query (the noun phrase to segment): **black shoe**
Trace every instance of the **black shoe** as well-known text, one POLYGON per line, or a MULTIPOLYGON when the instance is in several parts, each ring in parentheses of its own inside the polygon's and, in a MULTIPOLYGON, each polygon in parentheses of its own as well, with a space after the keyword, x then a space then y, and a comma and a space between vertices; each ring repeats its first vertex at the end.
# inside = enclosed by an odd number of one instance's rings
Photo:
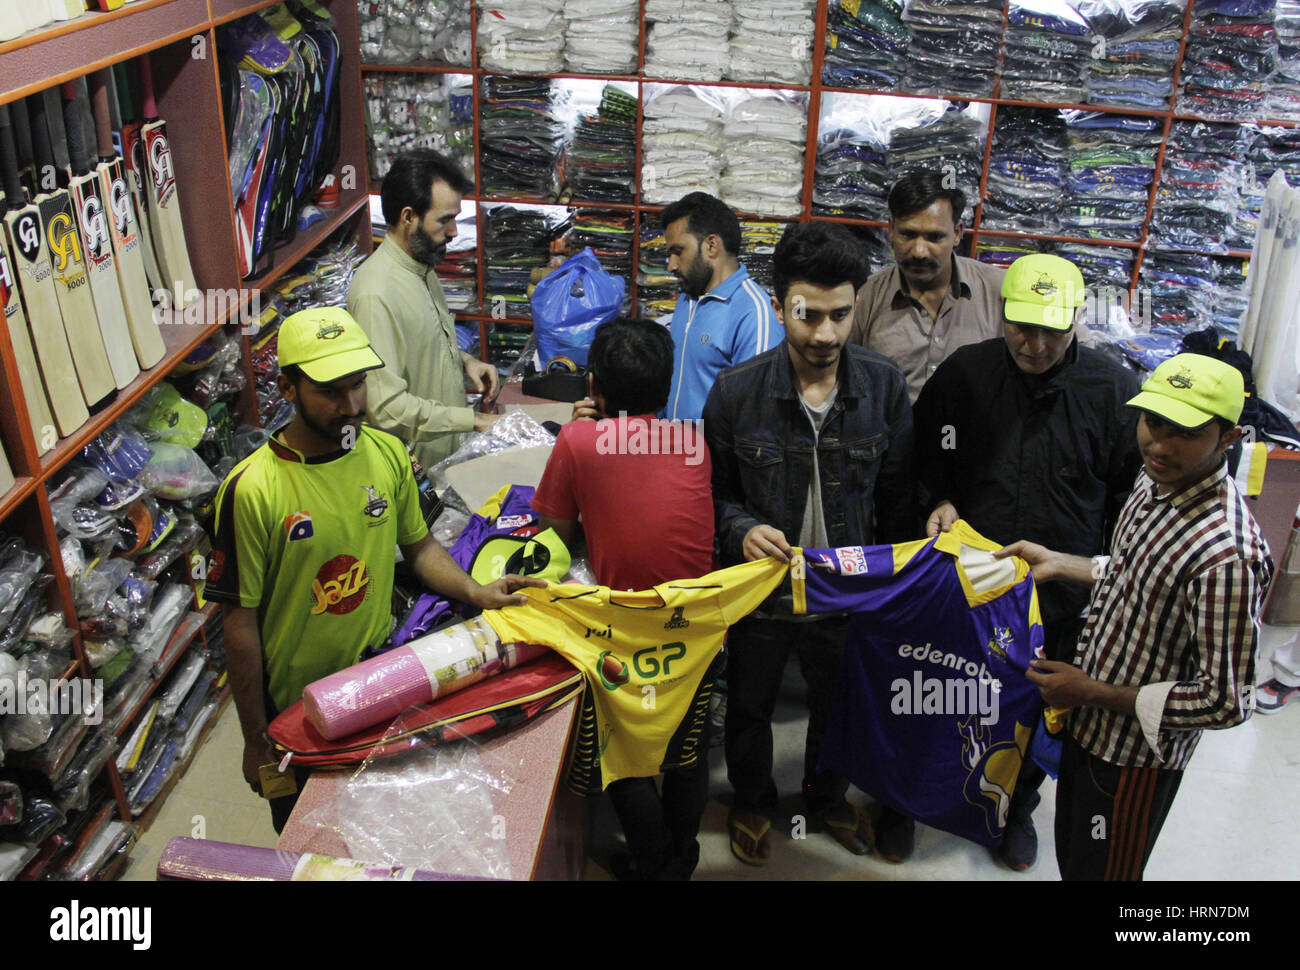
POLYGON ((998 858, 1012 870, 1024 871, 1033 866, 1037 859, 1038 841, 1031 815, 1039 803, 1040 795, 1036 790, 1023 797, 1013 797, 1003 842, 997 851, 998 858))
POLYGON ((875 824, 875 841, 877 853, 887 861, 896 864, 901 863, 913 854, 915 842, 915 820, 892 809, 883 807, 875 824))
POLYGON ((609 860, 608 870, 618 882, 638 882, 646 880, 637 867, 632 855, 627 852, 617 852, 609 860))

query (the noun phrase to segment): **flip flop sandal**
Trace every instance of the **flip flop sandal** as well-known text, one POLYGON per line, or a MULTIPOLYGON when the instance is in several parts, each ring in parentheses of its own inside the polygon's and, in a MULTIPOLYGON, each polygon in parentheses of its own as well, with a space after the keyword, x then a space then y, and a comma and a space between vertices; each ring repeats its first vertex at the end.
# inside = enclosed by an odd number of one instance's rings
POLYGON ((828 833, 842 846, 855 855, 866 855, 871 853, 874 842, 874 833, 870 816, 853 806, 854 816, 852 821, 835 819, 830 817, 825 818, 825 823, 828 833))
POLYGON ((767 857, 745 852, 738 839, 738 834, 748 838, 756 850, 762 845, 766 844, 767 835, 771 827, 771 822, 767 819, 762 819, 762 824, 756 832, 748 826, 735 818, 729 818, 728 823, 730 838, 730 848, 733 855, 744 864, 756 867, 765 866, 769 861, 767 857))

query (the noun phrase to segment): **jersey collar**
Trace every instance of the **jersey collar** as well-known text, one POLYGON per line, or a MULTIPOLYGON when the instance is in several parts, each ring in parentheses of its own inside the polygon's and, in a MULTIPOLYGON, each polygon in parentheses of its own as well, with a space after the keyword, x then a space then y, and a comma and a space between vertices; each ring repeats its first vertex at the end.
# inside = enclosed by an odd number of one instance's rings
POLYGON ((736 292, 750 276, 743 264, 736 271, 711 290, 699 297, 701 301, 712 298, 723 301, 729 301, 736 292))
POLYGON ((288 424, 287 422, 271 435, 267 442, 268 448, 279 458, 286 461, 307 465, 324 464, 345 457, 352 452, 348 449, 340 448, 335 451, 316 456, 308 457, 301 452, 287 444, 281 436, 288 424))

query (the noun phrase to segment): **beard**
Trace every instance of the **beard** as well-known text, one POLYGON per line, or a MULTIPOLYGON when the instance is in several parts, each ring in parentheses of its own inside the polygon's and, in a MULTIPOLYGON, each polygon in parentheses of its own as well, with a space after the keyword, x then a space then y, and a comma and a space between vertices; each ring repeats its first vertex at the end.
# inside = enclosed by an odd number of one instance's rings
POLYGON ((427 266, 436 266, 444 257, 447 247, 446 243, 436 243, 421 225, 417 224, 413 233, 407 238, 411 256, 418 262, 427 266))
POLYGON ((340 448, 346 449, 355 445, 356 438, 365 413, 364 411, 353 417, 332 422, 322 422, 316 416, 311 414, 298 402, 297 407, 298 417, 306 427, 322 440, 337 443, 340 448), (350 439, 351 445, 345 439, 350 439))
POLYGON ((697 299, 705 293, 712 278, 712 267, 699 253, 684 274, 678 276, 678 282, 683 292, 693 299, 697 299))

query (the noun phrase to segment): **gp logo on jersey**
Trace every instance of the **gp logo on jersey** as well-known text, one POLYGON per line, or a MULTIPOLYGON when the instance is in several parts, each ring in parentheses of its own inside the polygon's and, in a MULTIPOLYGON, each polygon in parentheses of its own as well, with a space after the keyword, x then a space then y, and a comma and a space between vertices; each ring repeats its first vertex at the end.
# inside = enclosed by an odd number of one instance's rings
POLYGON ((314 534, 313 520, 309 512, 304 510, 286 516, 284 522, 289 542, 299 541, 312 538, 314 534))
POLYGON ((840 573, 844 575, 855 575, 868 573, 868 566, 863 547, 859 546, 836 548, 835 553, 839 563, 840 573))
POLYGON ((313 601, 312 616, 328 612, 335 615, 345 615, 356 609, 364 600, 368 591, 370 578, 364 562, 348 555, 340 555, 328 561, 321 567, 312 583, 313 601))

